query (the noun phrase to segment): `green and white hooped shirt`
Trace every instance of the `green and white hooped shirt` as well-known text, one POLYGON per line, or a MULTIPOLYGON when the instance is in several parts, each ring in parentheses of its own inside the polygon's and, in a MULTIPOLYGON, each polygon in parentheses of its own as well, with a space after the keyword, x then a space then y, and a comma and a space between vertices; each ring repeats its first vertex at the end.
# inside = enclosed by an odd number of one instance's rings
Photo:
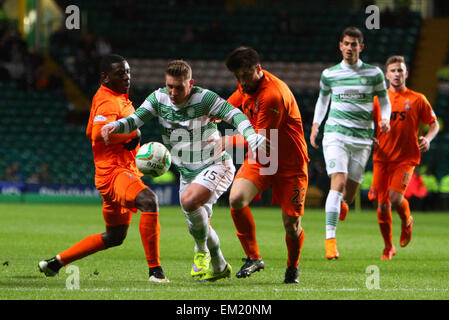
POLYGON ((390 119, 391 105, 388 97, 384 74, 380 68, 375 66, 364 63, 359 59, 355 65, 348 65, 344 60, 339 64, 324 70, 322 73, 320 83, 320 93, 315 108, 313 123, 321 124, 325 117, 328 109, 329 102, 331 100, 329 114, 324 129, 324 135, 330 138, 331 134, 333 138, 354 144, 371 145, 374 132, 373 107, 373 100, 374 96, 378 96, 379 101, 381 108, 382 119, 390 119))
POLYGON ((173 162, 180 172, 183 178, 190 179, 212 164, 221 161, 231 159, 230 155, 224 151, 214 152, 214 143, 208 142, 218 140, 221 136, 215 124, 210 117, 218 118, 230 124, 247 139, 251 135, 256 133, 249 120, 241 111, 210 90, 195 86, 191 90, 191 96, 181 105, 176 105, 171 102, 166 88, 161 88, 151 93, 137 110, 131 116, 111 122, 117 129, 115 133, 128 133, 135 130, 151 119, 157 117, 164 145, 170 150, 173 162))

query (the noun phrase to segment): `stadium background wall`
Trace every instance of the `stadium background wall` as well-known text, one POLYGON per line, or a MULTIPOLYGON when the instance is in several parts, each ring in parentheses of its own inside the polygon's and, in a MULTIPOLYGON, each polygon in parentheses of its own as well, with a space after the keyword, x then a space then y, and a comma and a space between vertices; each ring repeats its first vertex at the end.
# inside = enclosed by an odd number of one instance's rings
MULTIPOLYGON (((164 69, 168 60, 182 58, 192 65, 195 84, 211 89, 226 99, 236 87, 235 79, 226 69, 223 62, 226 55, 237 46, 250 45, 259 51, 265 68, 284 80, 291 88, 298 102, 303 120, 305 135, 308 139, 322 70, 339 62, 338 39, 340 31, 349 24, 359 27, 364 33, 366 47, 361 56, 363 61, 382 67, 387 57, 393 54, 403 54, 410 69, 409 88, 426 94, 440 120, 441 130, 427 153, 423 154, 421 171, 423 176, 434 176, 436 183, 429 192, 434 197, 423 207, 423 211, 441 208, 449 197, 449 161, 440 161, 449 157, 449 3, 441 0, 381 0, 368 2, 380 7, 380 29, 369 29, 365 26, 367 1, 355 0, 332 1, 274 0, 253 1, 239 0, 140 1, 2 0, 0 7, 0 181, 27 183, 58 184, 94 187, 94 169, 91 146, 84 135, 92 97, 99 85, 98 63, 104 53, 113 52, 125 56, 130 63, 132 76, 130 97, 135 106, 139 106, 150 92, 164 85, 164 69), (70 29, 66 23, 72 12, 66 14, 66 8, 74 4, 80 11, 80 25, 70 29), (41 179, 40 170, 47 165, 49 179, 41 179)), ((309 147, 310 156, 308 200, 311 206, 321 206, 329 186, 329 180, 325 173, 322 151, 309 147)), ((64 194, 53 195, 24 191, 18 196, 3 193, 1 201, 15 198, 27 201, 40 196, 65 198, 64 194)), ((155 122, 142 127, 143 142, 160 141, 160 133, 155 122)), ((270 205, 270 192, 265 192, 260 205, 270 205)), ((362 205, 371 206, 365 201, 366 188, 361 193, 362 205)), ((373 167, 370 161, 367 172, 373 167)))

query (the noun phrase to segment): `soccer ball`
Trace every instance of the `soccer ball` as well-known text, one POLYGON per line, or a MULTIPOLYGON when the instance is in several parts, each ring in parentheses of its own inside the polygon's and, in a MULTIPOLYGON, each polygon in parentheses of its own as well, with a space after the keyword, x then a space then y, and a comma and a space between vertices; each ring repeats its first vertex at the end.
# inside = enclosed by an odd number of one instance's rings
POLYGON ((167 148, 163 144, 156 142, 150 142, 142 145, 139 149, 136 155, 136 163, 137 167, 144 175, 152 177, 157 177, 162 175, 167 172, 171 165, 171 155, 167 148))

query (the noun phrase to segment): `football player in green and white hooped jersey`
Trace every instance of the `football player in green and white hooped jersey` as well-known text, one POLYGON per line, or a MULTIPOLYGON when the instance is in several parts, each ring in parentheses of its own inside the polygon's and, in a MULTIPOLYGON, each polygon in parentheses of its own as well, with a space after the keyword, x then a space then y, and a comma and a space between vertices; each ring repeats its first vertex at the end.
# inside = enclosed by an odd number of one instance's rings
POLYGON ((246 139, 252 151, 263 151, 266 147, 266 138, 262 135, 256 133, 249 120, 241 111, 230 104, 213 92, 193 85, 192 70, 188 63, 182 60, 174 60, 169 63, 165 72, 166 87, 157 90, 150 94, 140 107, 131 116, 109 123, 103 127, 102 134, 106 144, 111 133, 125 133, 133 131, 152 118, 157 117, 162 134, 163 142, 171 152, 173 162, 181 173, 179 194, 181 206, 188 222, 189 230, 195 241, 195 254, 191 274, 197 281, 214 281, 231 275, 231 268, 224 258, 220 249, 218 236, 209 223, 213 205, 232 183, 235 171, 231 156, 220 148, 214 148, 221 136, 213 119, 221 119, 235 127, 246 139))
POLYGON ((321 77, 319 97, 315 107, 315 111, 310 138, 310 143, 314 148, 318 148, 316 141, 320 126, 326 115, 329 103, 331 101, 329 114, 324 128, 323 149, 327 172, 331 180, 330 190, 326 200, 325 208, 326 214, 326 238, 325 243, 326 259, 337 259, 339 255, 336 244, 336 230, 338 219, 344 220, 348 210, 348 203, 352 203, 363 179, 365 167, 370 155, 374 131, 373 108, 373 97, 378 96, 381 107, 382 119, 379 123, 379 129, 383 132, 388 132, 391 106, 388 96, 384 75, 380 68, 362 62, 359 58, 360 53, 364 48, 362 32, 354 27, 348 27, 342 33, 339 45, 344 61, 335 66, 324 70, 321 77))

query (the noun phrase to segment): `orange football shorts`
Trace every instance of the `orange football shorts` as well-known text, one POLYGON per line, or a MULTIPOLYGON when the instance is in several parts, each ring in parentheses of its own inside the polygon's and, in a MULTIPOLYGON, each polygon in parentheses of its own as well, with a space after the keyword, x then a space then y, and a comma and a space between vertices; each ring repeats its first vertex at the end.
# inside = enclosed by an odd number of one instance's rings
POLYGON ((415 166, 402 162, 398 163, 378 162, 374 162, 373 167, 373 181, 368 196, 370 200, 377 199, 378 202, 383 203, 389 203, 389 191, 394 190, 404 195, 413 173, 415 166))
POLYGON ((126 170, 122 170, 116 174, 112 174, 109 183, 105 184, 100 187, 97 187, 103 199, 103 215, 105 220, 106 226, 115 226, 125 224, 129 225, 130 224, 133 213, 137 212, 135 205, 135 199, 140 192, 148 187, 143 182, 140 177, 136 176, 131 172, 126 170))
POLYGON ((290 216, 302 216, 304 212, 305 199, 308 183, 308 178, 307 174, 282 175, 278 174, 272 175, 260 175, 260 170, 262 167, 259 163, 251 164, 248 163, 248 159, 246 159, 236 174, 235 179, 244 178, 253 182, 260 192, 262 192, 272 186, 272 204, 279 204, 284 212, 290 216))

